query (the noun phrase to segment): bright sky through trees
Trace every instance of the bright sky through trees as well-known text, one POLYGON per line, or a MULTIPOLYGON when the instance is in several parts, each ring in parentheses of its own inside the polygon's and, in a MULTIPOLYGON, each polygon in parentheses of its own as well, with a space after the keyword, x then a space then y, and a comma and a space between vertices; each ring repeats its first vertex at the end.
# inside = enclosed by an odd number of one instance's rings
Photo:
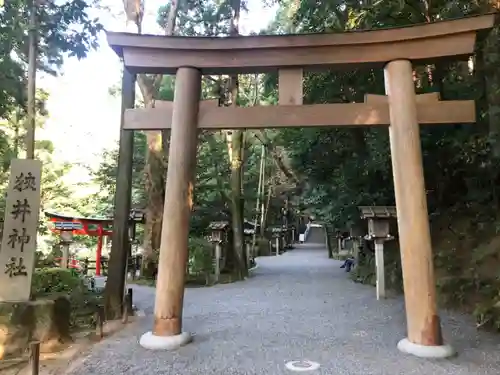
MULTIPOLYGON (((56 149, 55 156, 61 160, 95 166, 99 161, 98 155, 106 148, 112 147, 119 134, 120 98, 109 96, 109 88, 116 85, 120 80, 120 61, 109 47, 103 33, 99 50, 91 53, 86 59, 79 61, 75 58, 67 59, 64 68, 64 75, 57 78, 41 76, 39 85, 50 92, 48 107, 50 117, 44 129, 37 133, 37 139, 51 139, 56 149)), ((260 0, 249 0, 249 13, 242 15, 241 30, 242 34, 263 29, 274 17, 275 9, 263 8, 260 0)), ((116 31, 125 31, 126 27, 122 1, 116 0, 104 0, 102 5, 111 7, 109 13, 102 12, 99 16, 106 29, 116 31)), ((161 30, 156 23, 157 8, 165 4, 165 0, 147 0, 143 25, 145 34, 162 34, 161 30)), ((72 182, 83 182, 89 178, 84 168, 75 167, 68 177, 72 182)))

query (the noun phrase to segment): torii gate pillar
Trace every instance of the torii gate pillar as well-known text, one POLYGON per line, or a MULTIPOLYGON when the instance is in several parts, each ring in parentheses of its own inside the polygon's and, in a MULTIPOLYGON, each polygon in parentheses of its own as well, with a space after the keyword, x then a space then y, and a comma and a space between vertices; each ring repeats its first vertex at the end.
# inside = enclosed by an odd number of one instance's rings
POLYGON ((192 205, 193 181, 195 176, 198 127, 198 113, 201 90, 201 72, 195 68, 187 67, 180 67, 176 74, 172 121, 171 137, 166 185, 165 199, 157 280, 153 331, 145 333, 139 341, 142 346, 149 349, 175 349, 191 341, 191 335, 187 332, 182 332, 182 315, 186 267, 188 258, 188 242, 189 222, 192 205))
POLYGON ((389 102, 390 122, 389 134, 395 193, 405 299, 408 337, 398 343, 399 350, 421 357, 434 358, 444 358, 454 354, 453 348, 443 344, 440 321, 437 309, 435 280, 423 169, 419 125, 417 121, 417 110, 412 65, 409 60, 397 60, 388 63, 385 68, 385 84, 389 102))

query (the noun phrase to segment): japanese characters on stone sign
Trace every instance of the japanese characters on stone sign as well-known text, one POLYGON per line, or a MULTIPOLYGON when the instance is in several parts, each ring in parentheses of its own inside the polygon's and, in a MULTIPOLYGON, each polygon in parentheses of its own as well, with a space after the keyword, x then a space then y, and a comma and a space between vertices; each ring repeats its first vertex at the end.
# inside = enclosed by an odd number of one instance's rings
POLYGON ((40 183, 42 163, 35 160, 15 159, 11 162, 9 185, 7 192, 3 233, 0 251, 0 301, 20 301, 29 300, 31 285, 31 280, 34 267, 37 231, 40 205, 40 183))

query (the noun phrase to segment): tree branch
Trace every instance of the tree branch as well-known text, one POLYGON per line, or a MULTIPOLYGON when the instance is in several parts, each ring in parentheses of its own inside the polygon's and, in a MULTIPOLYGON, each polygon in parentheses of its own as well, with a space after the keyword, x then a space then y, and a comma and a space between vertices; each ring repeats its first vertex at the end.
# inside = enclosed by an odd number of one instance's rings
POLYGON ((286 166, 282 155, 281 156, 272 143, 267 137, 264 132, 258 130, 254 132, 255 139, 256 137, 268 150, 279 169, 283 172, 284 175, 296 185, 300 185, 300 180, 290 168, 286 166))

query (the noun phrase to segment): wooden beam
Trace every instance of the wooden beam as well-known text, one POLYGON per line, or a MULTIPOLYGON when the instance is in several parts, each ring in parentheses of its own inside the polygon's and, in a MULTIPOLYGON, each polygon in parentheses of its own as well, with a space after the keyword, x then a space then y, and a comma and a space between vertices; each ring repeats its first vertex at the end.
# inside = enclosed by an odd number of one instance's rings
MULTIPOLYGON (((201 102, 198 120, 198 128, 207 129, 244 129, 300 127, 353 126, 382 126, 390 124, 388 104, 382 103, 373 104, 365 103, 331 104, 271 106, 239 107, 218 107, 211 101, 202 102, 201 102)), ((443 101, 441 102, 417 103, 418 115, 418 123, 423 124, 442 124, 475 123, 475 101, 443 101)), ((149 130, 170 129, 172 120, 172 109, 165 103, 165 107, 148 109, 142 108, 125 110, 124 129, 149 130)))
POLYGON ((214 38, 192 37, 167 37, 148 35, 138 35, 123 33, 107 33, 108 43, 123 60, 125 64, 132 72, 174 74, 180 66, 195 66, 205 74, 227 74, 258 73, 280 69, 327 69, 360 65, 367 67, 381 67, 390 61, 401 58, 420 63, 426 63, 451 57, 464 58, 474 53, 477 31, 490 29, 494 26, 495 14, 415 25, 408 27, 356 32, 295 35, 286 35, 214 38))
MULTIPOLYGON (((440 101, 440 94, 437 92, 433 92, 431 93, 425 93, 416 95, 416 99, 417 103, 434 103, 440 101)), ((370 104, 383 104, 388 103, 388 97, 385 95, 369 94, 365 94, 364 102, 370 104)))
MULTIPOLYGON (((154 109, 159 109, 166 112, 168 111, 170 114, 170 118, 171 116, 173 111, 174 101, 156 100, 155 103, 154 109)), ((216 99, 209 99, 207 100, 201 100, 199 103, 199 110, 205 110, 208 108, 213 108, 218 106, 218 102, 220 102, 216 99)))
POLYGON ((494 26, 495 14, 466 17, 429 23, 414 24, 399 28, 391 27, 373 30, 362 30, 354 32, 265 35, 219 37, 210 37, 200 36, 196 37, 152 35, 120 32, 106 32, 108 43, 119 53, 128 48, 145 48, 171 50, 196 50, 200 51, 207 50, 213 50, 218 51, 226 49, 232 50, 251 49, 258 53, 260 49, 280 49, 286 47, 294 47, 298 48, 330 46, 337 47, 341 45, 360 45, 398 42, 426 38, 434 38, 454 34, 460 34, 490 29, 494 26))
POLYGON ((279 69, 279 81, 278 85, 279 97, 279 105, 303 105, 303 69, 279 69))
POLYGON ((233 74, 251 74, 275 71, 279 69, 293 69, 297 67, 302 67, 308 71, 323 70, 330 68, 350 69, 354 67, 373 68, 381 68, 388 62, 402 56, 417 63, 432 63, 449 58, 463 59, 473 54, 476 42, 476 32, 454 34, 433 38, 414 39, 406 41, 379 43, 315 47, 303 47, 299 48, 290 46, 273 49, 272 48, 255 50, 251 49, 191 50, 177 49, 127 48, 123 49, 123 57, 126 67, 134 72, 142 72, 154 74, 172 74, 181 66, 196 66, 204 75, 233 74))

